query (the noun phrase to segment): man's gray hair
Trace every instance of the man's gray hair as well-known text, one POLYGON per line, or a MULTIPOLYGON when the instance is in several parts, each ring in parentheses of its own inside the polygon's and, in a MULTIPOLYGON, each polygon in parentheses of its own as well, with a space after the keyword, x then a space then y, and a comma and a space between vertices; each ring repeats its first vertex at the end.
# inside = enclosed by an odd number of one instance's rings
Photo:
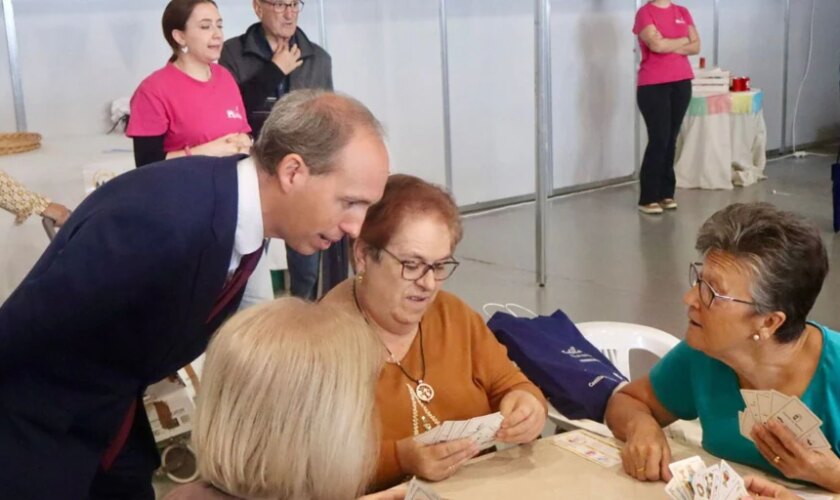
POLYGON ((365 130, 382 139, 384 135, 382 125, 362 103, 351 97, 323 90, 307 89, 292 91, 282 97, 274 106, 263 126, 259 136, 252 149, 252 155, 261 168, 274 175, 281 160, 289 154, 297 154, 301 156, 313 175, 327 174, 332 168, 336 157, 358 131, 365 130))
POLYGON ((786 320, 775 333, 776 340, 781 343, 791 342, 797 339, 804 329, 807 317, 820 291, 829 268, 827 254, 818 228, 807 220, 793 213, 780 210, 769 203, 731 204, 715 213, 702 225, 697 238, 696 249, 704 256, 713 251, 728 253, 749 266, 752 274, 751 293, 757 312, 763 315, 777 310, 785 313, 786 320))

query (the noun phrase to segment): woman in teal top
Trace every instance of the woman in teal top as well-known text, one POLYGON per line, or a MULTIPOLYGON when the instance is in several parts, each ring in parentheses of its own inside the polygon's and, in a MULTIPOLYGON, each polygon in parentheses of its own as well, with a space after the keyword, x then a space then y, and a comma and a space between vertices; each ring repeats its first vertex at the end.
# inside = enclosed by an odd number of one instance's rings
POLYGON ((803 219, 765 203, 734 204, 714 214, 700 229, 696 246, 704 262, 690 265, 691 288, 683 298, 688 307, 688 325, 685 340, 666 355, 651 371, 649 376, 632 381, 610 399, 605 421, 617 437, 626 441, 622 456, 625 472, 641 480, 669 480, 670 450, 661 428, 679 419, 699 418, 703 429, 703 448, 713 455, 840 492, 840 350, 840 334, 806 319, 819 293, 828 270, 827 256, 818 229, 803 219), (789 429, 774 421, 756 424, 750 432, 755 444, 740 435, 738 412, 746 409, 739 389, 772 390, 800 398, 823 422, 821 428, 832 448, 822 452, 806 448, 789 429))

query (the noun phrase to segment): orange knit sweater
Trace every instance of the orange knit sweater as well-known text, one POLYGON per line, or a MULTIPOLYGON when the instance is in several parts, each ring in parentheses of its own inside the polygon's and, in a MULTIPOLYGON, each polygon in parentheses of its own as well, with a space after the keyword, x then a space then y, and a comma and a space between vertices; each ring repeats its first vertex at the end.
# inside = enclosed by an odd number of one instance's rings
MULTIPOLYGON (((435 398, 425 406, 442 422, 448 420, 463 420, 498 411, 501 399, 510 391, 516 389, 529 391, 547 406, 541 391, 508 359, 506 348, 498 342, 479 314, 454 295, 441 290, 421 321, 426 367, 425 381, 435 389, 435 398)), ((406 383, 413 389, 416 385, 395 365, 387 362, 377 383, 376 403, 381 425, 381 444, 374 489, 380 489, 394 484, 405 478, 396 454, 396 441, 413 435, 411 401, 406 383)), ((415 380, 422 376, 419 334, 400 363, 415 380)))

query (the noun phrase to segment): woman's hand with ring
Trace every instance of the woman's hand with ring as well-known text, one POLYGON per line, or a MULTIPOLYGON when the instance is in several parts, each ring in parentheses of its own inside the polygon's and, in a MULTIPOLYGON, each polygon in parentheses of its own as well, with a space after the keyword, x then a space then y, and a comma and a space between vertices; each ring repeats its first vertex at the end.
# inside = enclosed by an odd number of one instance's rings
POLYGON ((670 448, 663 432, 657 421, 651 415, 639 415, 628 425, 627 440, 621 451, 621 455, 624 471, 630 476, 642 481, 655 481, 660 480, 667 481, 671 479, 671 473, 668 467, 671 460, 670 448))
POLYGON ((799 442, 791 431, 778 421, 772 419, 764 424, 758 424, 753 427, 751 434, 760 453, 787 478, 806 481, 813 483, 835 492, 840 491, 840 459, 831 449, 825 450, 816 450, 807 448, 803 443, 799 442))

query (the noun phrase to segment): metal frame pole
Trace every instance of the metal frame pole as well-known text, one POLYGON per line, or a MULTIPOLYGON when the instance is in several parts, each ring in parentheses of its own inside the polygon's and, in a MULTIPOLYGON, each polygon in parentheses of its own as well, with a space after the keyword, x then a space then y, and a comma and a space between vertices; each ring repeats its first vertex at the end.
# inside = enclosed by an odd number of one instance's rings
MULTIPOLYGON (((634 156, 635 162, 634 166, 633 177, 637 178, 640 172, 642 159, 641 146, 641 123, 642 121, 640 112, 635 104, 636 100, 636 92, 638 80, 638 69, 641 59, 641 53, 638 40, 636 37, 633 50, 634 58, 633 71, 634 91, 633 98, 635 114, 634 115, 634 156)), ((638 11, 646 0, 634 0, 635 11, 638 11)))
POLYGON ((326 24, 325 11, 324 0, 319 0, 319 7, 320 11, 319 20, 319 30, 321 45, 324 50, 328 50, 327 37, 327 29, 326 24))
POLYGON ((445 186, 450 192, 454 192, 452 162, 451 127, 450 102, 449 72, 448 51, 448 23, 446 7, 446 0, 439 0, 439 16, 441 75, 442 81, 442 109, 444 152, 445 186))
POLYGON ((719 30, 720 24, 719 20, 720 8, 720 0, 714 0, 714 18, 713 27, 714 31, 713 38, 714 36, 713 45, 713 67, 719 67, 719 45, 720 37, 719 30))
POLYGON ((783 58, 782 93, 782 102, 781 135, 780 152, 783 153, 787 150, 787 104, 788 96, 789 62, 790 38, 790 19, 791 15, 790 0, 785 0, 785 7, 784 45, 783 58))
POLYGON ((551 0, 535 0, 536 11, 535 20, 535 58, 536 64, 535 75, 536 135, 536 255, 537 281, 540 286, 545 286, 547 280, 546 243, 550 170, 553 166, 552 147, 553 132, 552 127, 550 22, 551 0))

